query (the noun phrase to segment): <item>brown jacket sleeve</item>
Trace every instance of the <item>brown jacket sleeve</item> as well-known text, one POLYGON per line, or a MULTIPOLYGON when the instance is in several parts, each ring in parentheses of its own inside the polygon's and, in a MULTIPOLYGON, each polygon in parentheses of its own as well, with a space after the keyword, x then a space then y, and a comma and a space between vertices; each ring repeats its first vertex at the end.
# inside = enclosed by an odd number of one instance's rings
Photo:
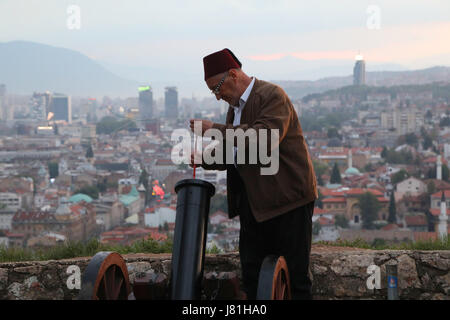
MULTIPOLYGON (((222 124, 214 123, 213 128, 218 129, 222 132, 225 142, 227 138, 226 135, 226 129, 242 129, 245 133, 250 129, 254 129, 256 132, 256 140, 250 138, 245 140, 245 149, 247 155, 249 142, 256 143, 258 147, 260 138, 259 129, 268 129, 267 140, 266 142, 269 150, 270 150, 278 146, 276 145, 270 146, 270 129, 279 129, 279 139, 278 144, 283 140, 286 135, 292 116, 292 109, 288 100, 282 89, 276 86, 272 91, 269 96, 258 109, 260 110, 256 120, 250 124, 242 124, 234 127, 232 124, 222 124)), ((237 140, 235 137, 234 142, 234 146, 237 146, 237 140)))

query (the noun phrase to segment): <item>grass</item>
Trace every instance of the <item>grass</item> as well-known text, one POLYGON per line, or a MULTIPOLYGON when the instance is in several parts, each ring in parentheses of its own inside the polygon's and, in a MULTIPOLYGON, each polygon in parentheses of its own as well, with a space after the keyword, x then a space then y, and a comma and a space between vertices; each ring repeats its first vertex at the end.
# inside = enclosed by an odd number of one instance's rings
POLYGON ((317 244, 332 246, 349 247, 368 249, 377 250, 450 250, 450 236, 446 240, 422 240, 413 242, 411 241, 403 241, 395 243, 389 243, 381 239, 375 239, 371 244, 361 239, 357 239, 352 241, 343 240, 339 240, 332 242, 328 241, 324 241, 314 242, 317 244))
MULTIPOLYGON (((92 239, 87 242, 69 242, 45 249, 40 249, 20 248, 14 247, 6 248, 0 245, 0 262, 40 261, 51 260, 58 260, 79 257, 93 257, 97 252, 104 251, 113 251, 121 254, 140 253, 171 253, 173 246, 173 240, 171 239, 161 243, 151 239, 147 240, 139 240, 130 245, 108 245, 100 243, 97 239, 92 239)), ((361 239, 350 241, 338 240, 334 242, 324 241, 314 243, 316 244, 331 246, 350 247, 377 250, 450 250, 450 237, 443 241, 439 240, 427 240, 412 242, 387 243, 382 239, 376 239, 371 244, 361 239)), ((206 254, 214 254, 221 253, 221 250, 214 246, 213 248, 206 250, 206 254)))
MULTIPOLYGON (((6 248, 0 245, 0 262, 40 261, 68 259, 78 257, 91 257, 101 251, 113 251, 121 254, 140 253, 172 253, 173 243, 172 238, 162 243, 151 239, 147 240, 139 240, 130 245, 108 245, 100 243, 97 239, 92 239, 87 242, 69 242, 52 247, 43 249, 20 248, 14 247, 6 248)), ((221 250, 214 246, 213 248, 205 250, 207 254, 213 253, 214 254, 221 253, 221 250)))
POLYGON ((57 260, 78 257, 94 256, 97 252, 104 251, 113 251, 121 254, 138 253, 171 253, 173 244, 172 239, 161 243, 151 239, 147 240, 139 240, 130 245, 109 245, 100 243, 97 239, 92 239, 87 242, 69 242, 48 248, 36 249, 9 247, 11 248, 0 247, 0 262, 36 261, 53 260, 57 260))

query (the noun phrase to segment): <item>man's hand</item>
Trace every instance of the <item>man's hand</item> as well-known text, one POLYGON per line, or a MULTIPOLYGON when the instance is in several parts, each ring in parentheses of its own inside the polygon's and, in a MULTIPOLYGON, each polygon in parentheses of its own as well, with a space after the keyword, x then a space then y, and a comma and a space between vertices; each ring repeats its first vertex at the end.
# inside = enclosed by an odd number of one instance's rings
POLYGON ((194 130, 194 123, 198 121, 199 122, 201 122, 202 136, 204 135, 204 134, 207 130, 212 128, 213 124, 213 122, 209 120, 201 119, 190 119, 190 127, 191 131, 195 133, 194 130))

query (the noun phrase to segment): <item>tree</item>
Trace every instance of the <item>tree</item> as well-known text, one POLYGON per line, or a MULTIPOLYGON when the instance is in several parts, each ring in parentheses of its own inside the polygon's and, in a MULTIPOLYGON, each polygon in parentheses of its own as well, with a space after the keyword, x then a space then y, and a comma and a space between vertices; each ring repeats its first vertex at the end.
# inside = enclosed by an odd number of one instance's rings
POLYGON ((366 192, 358 197, 363 223, 363 229, 375 229, 375 225, 372 223, 377 219, 379 210, 382 208, 376 196, 369 192, 366 192))
POLYGON ((441 128, 444 127, 450 126, 450 117, 445 117, 441 119, 439 125, 441 128))
POLYGON ((74 192, 75 194, 80 193, 85 194, 89 196, 94 199, 98 199, 99 195, 99 189, 95 186, 87 186, 77 190, 74 192))
POLYGON ((324 186, 324 182, 322 176, 320 175, 318 176, 316 176, 317 180, 317 184, 320 186, 324 186))
POLYGON ((368 163, 363 167, 365 168, 363 168, 365 172, 369 172, 374 171, 374 167, 372 163, 368 163))
MULTIPOLYGON (((450 173, 448 166, 444 164, 442 164, 442 180, 447 181, 449 181, 450 173)), ((436 179, 437 177, 436 172, 437 174, 437 166, 433 166, 435 167, 429 169, 427 173, 427 177, 430 179, 436 179)))
POLYGON ((96 185, 96 186, 100 193, 106 192, 108 186, 107 183, 106 178, 104 178, 102 182, 98 181, 96 185))
POLYGON ((210 211, 212 213, 216 212, 216 211, 220 210, 226 213, 228 213, 228 208, 227 197, 224 195, 220 194, 216 194, 211 198, 210 211))
POLYGON ((312 159, 314 160, 312 160, 317 182, 320 186, 322 186, 324 185, 323 180, 321 176, 328 170, 328 165, 320 161, 312 159))
POLYGON ((321 229, 321 226, 318 220, 314 222, 312 226, 312 234, 314 235, 318 235, 321 229))
POLYGON ((319 188, 318 193, 318 199, 316 201, 317 206, 322 209, 323 209, 323 196, 319 188))
POLYGON ((342 139, 341 138, 341 137, 338 132, 337 128, 333 127, 329 128, 327 132, 327 136, 329 139, 334 138, 342 139))
POLYGON ((427 193, 430 194, 430 195, 435 193, 436 191, 436 187, 433 181, 430 181, 427 186, 427 193))
POLYGON ((384 159, 386 159, 388 154, 388 150, 386 146, 384 146, 382 151, 381 153, 381 157, 384 159))
POLYGON ((348 228, 349 226, 349 222, 347 218, 343 215, 336 215, 335 218, 335 226, 337 226, 343 228, 348 228))
POLYGON ((59 167, 58 163, 53 162, 49 162, 48 165, 49 175, 51 179, 54 178, 58 177, 59 173, 59 167))
POLYGON ((401 170, 392 175, 391 180, 392 183, 395 184, 396 184, 408 178, 409 176, 408 172, 406 170, 402 169, 401 170))
POLYGON ((416 147, 418 144, 418 140, 417 136, 413 133, 410 133, 405 135, 405 140, 406 144, 416 147))
POLYGON ((389 207, 389 211, 388 222, 391 223, 396 223, 396 208, 394 192, 391 192, 389 207))
POLYGON ((97 135, 98 134, 109 134, 114 133, 118 131, 124 130, 128 130, 129 131, 137 128, 137 127, 136 123, 132 120, 130 119, 126 119, 119 121, 116 118, 108 116, 101 119, 101 121, 97 123, 96 128, 97 135))
POLYGON ((450 174, 448 166, 446 164, 442 164, 442 179, 445 181, 449 181, 449 176, 450 174))
POLYGON ((334 163, 330 180, 331 185, 332 184, 340 184, 341 182, 341 177, 337 163, 334 163))
POLYGON ((427 134, 424 138, 423 144, 422 145, 424 150, 427 150, 433 146, 433 143, 431 137, 428 135, 427 134))
POLYGON ((89 144, 87 149, 85 157, 89 159, 94 157, 93 149, 92 148, 91 144, 89 144))

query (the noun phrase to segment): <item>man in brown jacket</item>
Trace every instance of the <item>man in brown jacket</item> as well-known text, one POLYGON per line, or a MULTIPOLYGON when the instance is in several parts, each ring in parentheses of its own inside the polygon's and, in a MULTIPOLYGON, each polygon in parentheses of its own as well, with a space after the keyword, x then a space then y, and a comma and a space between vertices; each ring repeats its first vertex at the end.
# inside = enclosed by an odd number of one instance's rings
MULTIPOLYGON (((244 288, 249 299, 256 299, 259 271, 264 259, 268 254, 281 255, 286 258, 290 276, 293 299, 311 299, 311 281, 308 276, 314 202, 318 197, 313 166, 297 115, 290 100, 282 88, 246 75, 241 69, 241 63, 229 49, 224 49, 203 58, 206 84, 218 100, 222 99, 230 104, 225 124, 213 123, 209 120, 191 119, 191 129, 194 130, 194 121, 201 121, 202 135, 209 129, 219 129, 225 140, 220 142, 225 146, 227 129, 242 129, 244 133, 252 129, 256 130, 265 129, 269 130, 278 129, 279 143, 273 147, 268 140, 269 149, 278 148, 278 171, 271 175, 261 174, 261 163, 251 164, 247 161, 243 164, 236 160, 237 149, 234 149, 234 163, 220 163, 206 164, 204 160, 200 165, 207 170, 227 170, 227 192, 229 215, 231 219, 239 214, 241 223, 239 246, 244 288)), ((248 150, 248 142, 245 146, 246 157, 248 150)), ((222 155, 226 158, 226 147, 222 155)), ((257 139, 263 139, 258 133, 257 139)), ((236 141, 231 144, 237 146, 236 141)))

